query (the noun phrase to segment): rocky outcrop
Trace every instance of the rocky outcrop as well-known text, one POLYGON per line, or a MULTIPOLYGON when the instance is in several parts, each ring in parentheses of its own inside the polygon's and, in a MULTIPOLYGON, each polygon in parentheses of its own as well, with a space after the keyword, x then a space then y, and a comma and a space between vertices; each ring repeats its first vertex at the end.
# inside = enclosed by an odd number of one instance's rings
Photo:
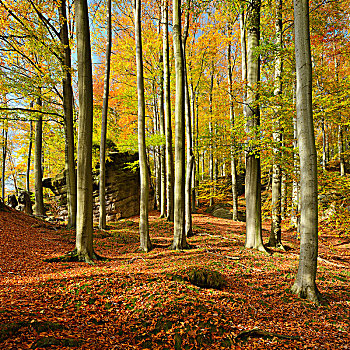
MULTIPOLYGON (((216 217, 224 219, 232 220, 233 219, 233 215, 231 210, 232 206, 230 204, 226 203, 217 203, 206 209, 206 213, 208 213, 216 217)), ((245 213, 240 211, 238 213, 238 221, 245 221, 245 213)))
MULTIPOLYGON (((138 166, 135 171, 131 169, 131 164, 135 163, 138 159, 138 154, 121 153, 117 152, 112 152, 108 154, 106 165, 106 217, 107 221, 115 221, 120 218, 125 218, 139 214, 140 183, 138 166)), ((47 178, 43 180, 43 186, 51 189, 55 196, 55 199, 60 209, 59 216, 64 218, 67 217, 67 189, 65 177, 65 173, 62 173, 53 178, 47 178)), ((93 199, 94 205, 93 210, 94 216, 94 220, 98 222, 99 214, 99 170, 93 171, 93 199)), ((150 202, 151 204, 154 196, 150 195, 150 202)))

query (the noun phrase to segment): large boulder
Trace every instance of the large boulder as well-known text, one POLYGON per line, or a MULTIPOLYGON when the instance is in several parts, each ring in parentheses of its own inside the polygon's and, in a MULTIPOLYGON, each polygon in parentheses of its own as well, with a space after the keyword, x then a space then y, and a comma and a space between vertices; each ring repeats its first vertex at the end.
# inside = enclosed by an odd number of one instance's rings
MULTIPOLYGON (((232 208, 230 204, 226 203, 217 203, 206 209, 206 212, 214 216, 219 218, 232 220, 233 219, 233 215, 231 209, 232 208)), ((245 221, 245 213, 241 212, 238 212, 238 220, 241 221, 245 221)))
MULTIPOLYGON (((112 152, 108 154, 106 165, 106 217, 107 221, 115 221, 120 218, 125 218, 139 214, 140 201, 140 183, 139 168, 130 166, 138 160, 138 154, 123 153, 117 152, 112 152)), ((43 180, 43 186, 51 189, 55 196, 55 200, 60 208, 60 216, 64 218, 68 215, 67 208, 67 191, 65 171, 53 178, 48 178, 43 180)), ((93 172, 93 208, 94 220, 98 222, 99 216, 99 168, 93 172)), ((150 199, 150 203, 152 203, 153 197, 151 192, 150 199)))
POLYGON ((24 213, 32 215, 33 213, 32 205, 30 196, 29 192, 25 191, 21 191, 18 197, 18 202, 19 204, 17 208, 21 211, 25 212, 24 213))

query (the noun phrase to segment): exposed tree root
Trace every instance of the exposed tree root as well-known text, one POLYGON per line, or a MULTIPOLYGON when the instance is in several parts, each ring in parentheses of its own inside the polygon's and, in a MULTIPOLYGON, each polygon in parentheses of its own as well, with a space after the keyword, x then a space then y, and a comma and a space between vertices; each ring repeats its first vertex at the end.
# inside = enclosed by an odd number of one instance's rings
POLYGON ((69 252, 65 255, 53 258, 44 259, 43 261, 48 262, 82 262, 93 263, 94 260, 101 261, 108 261, 108 258, 104 257, 101 256, 94 251, 92 259, 90 257, 83 255, 78 255, 76 249, 72 250, 74 251, 69 252))
POLYGON ((150 252, 154 248, 153 244, 150 244, 146 247, 144 247, 140 246, 137 250, 138 252, 142 252, 146 253, 150 252))
POLYGON ((301 285, 296 281, 292 287, 291 289, 292 293, 296 294, 298 296, 303 299, 306 299, 318 305, 320 304, 321 294, 318 290, 316 285, 312 286, 308 285, 301 285))
POLYGON ((194 248, 189 244, 186 241, 186 243, 181 245, 181 247, 180 247, 176 245, 174 245, 174 243, 170 246, 169 247, 170 250, 180 251, 192 249, 194 248))
POLYGON ((128 264, 130 264, 139 259, 140 259, 146 262, 146 260, 142 257, 135 257, 131 258, 128 262, 128 264))
POLYGON ((287 251, 288 249, 288 247, 284 246, 282 242, 278 242, 275 244, 271 244, 270 240, 266 245, 266 247, 280 249, 278 250, 287 251))
POLYGON ((300 340, 300 336, 291 336, 279 334, 272 332, 265 331, 258 328, 252 328, 254 329, 241 331, 235 338, 237 340, 244 340, 248 338, 249 337, 258 337, 270 339, 272 338, 276 338, 292 340, 300 340))

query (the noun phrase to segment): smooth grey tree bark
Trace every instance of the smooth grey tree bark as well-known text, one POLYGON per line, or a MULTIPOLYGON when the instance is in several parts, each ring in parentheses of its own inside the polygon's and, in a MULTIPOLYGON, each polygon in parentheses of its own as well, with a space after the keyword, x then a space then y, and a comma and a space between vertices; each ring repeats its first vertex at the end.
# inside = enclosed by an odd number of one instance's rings
MULTIPOLYGON (((160 147, 156 145, 152 147, 153 151, 154 167, 154 210, 160 209, 161 195, 161 162, 160 147)), ((152 103, 153 109, 153 131, 154 135, 160 134, 159 119, 159 114, 157 96, 156 87, 156 83, 154 79, 152 83, 153 99, 152 103)))
POLYGON ((106 176, 106 148, 107 126, 108 104, 109 95, 110 75, 111 50, 112 48, 112 11, 111 0, 107 0, 107 36, 106 53, 104 85, 104 91, 103 98, 101 130, 100 147, 100 167, 99 190, 99 201, 100 205, 99 210, 99 229, 101 230, 106 229, 106 198, 105 200, 106 192, 105 180, 106 176))
POLYGON ((134 4, 135 26, 135 39, 136 53, 137 75, 138 108, 138 138, 139 156, 140 178, 140 221, 139 225, 140 241, 140 250, 146 252, 151 250, 152 246, 149 234, 148 212, 149 202, 149 177, 147 163, 145 131, 145 110, 144 87, 143 65, 142 52, 141 29, 141 4, 140 0, 135 0, 134 4))
POLYGON ((287 194, 287 185, 286 170, 285 172, 282 168, 281 183, 281 218, 282 220, 285 219, 286 215, 287 194))
POLYGON ((318 244, 318 209, 317 174, 317 157, 314 133, 312 103, 312 75, 309 22, 309 4, 308 0, 294 0, 295 51, 296 63, 296 75, 297 85, 296 98, 297 120, 298 143, 300 159, 300 192, 301 214, 301 230, 300 253, 299 263, 297 275, 293 286, 292 287, 292 292, 315 303, 319 302, 320 294, 315 283, 317 268, 318 244))
MULTIPOLYGON (((43 125, 42 120, 42 114, 38 112, 37 116, 35 132, 35 141, 34 164, 34 168, 35 190, 35 200, 34 215, 45 215, 43 196, 43 189, 42 180, 43 176, 42 167, 42 129, 43 125)), ((40 97, 38 97, 36 102, 38 109, 42 109, 42 101, 40 97)))
POLYGON ((338 127, 338 154, 340 166, 340 176, 345 176, 345 168, 344 149, 344 142, 343 131, 343 127, 344 126, 340 125, 338 127))
POLYGON ((260 16, 261 0, 251 0, 248 5, 246 21, 247 37, 247 94, 245 112, 246 110, 246 129, 248 137, 248 143, 246 153, 246 176, 245 183, 246 211, 246 236, 245 247, 265 251, 262 238, 261 207, 261 178, 260 155, 258 142, 259 142, 259 130, 260 123, 259 96, 258 89, 260 81, 260 57, 257 57, 257 49, 259 45, 260 35, 260 16))
POLYGON ((2 131, 2 147, 1 145, 2 151, 2 167, 1 186, 1 197, 4 204, 5 202, 5 183, 6 167, 7 149, 8 133, 8 129, 7 120, 5 120, 4 123, 2 131))
MULTIPOLYGON (((230 148, 231 164, 231 174, 232 186, 231 184, 232 192, 232 204, 233 202, 232 209, 233 209, 232 214, 232 219, 236 222, 238 219, 238 202, 237 179, 236 150, 234 129, 235 125, 234 100, 233 99, 233 68, 234 64, 232 61, 232 55, 231 44, 229 43, 227 50, 228 72, 229 101, 229 105, 231 128, 232 129, 231 134, 231 144, 230 148)), ((231 37, 232 31, 230 27, 228 32, 231 37)))
POLYGON ((327 158, 327 154, 326 149, 327 151, 326 142, 327 144, 326 128, 326 124, 325 119, 326 118, 322 117, 322 125, 321 123, 322 131, 322 168, 325 173, 326 169, 326 166, 328 161, 327 158))
POLYGON ((181 29, 181 0, 173 0, 173 39, 175 62, 176 88, 175 107, 175 168, 174 201, 174 235, 173 242, 171 246, 172 249, 179 250, 187 248, 188 246, 186 239, 185 224, 185 117, 184 84, 184 65, 182 48, 181 29))
POLYGON ((190 6, 191 0, 187 0, 186 3, 184 28, 182 38, 183 59, 184 75, 184 88, 185 110, 186 138, 186 153, 187 157, 186 170, 185 195, 185 226, 186 236, 189 237, 193 235, 192 228, 192 203, 191 199, 192 195, 192 180, 193 170, 195 158, 193 152, 192 122, 191 115, 191 108, 189 90, 188 76, 187 72, 186 51, 186 45, 189 31, 190 13, 190 6))
MULTIPOLYGON (((290 220, 291 226, 297 228, 297 237, 299 237, 300 229, 300 183, 299 179, 300 177, 299 160, 299 155, 295 152, 293 154, 293 171, 292 192, 291 215, 290 220)), ((297 129, 297 122, 296 117, 293 120, 293 133, 294 135, 293 146, 296 151, 298 146, 297 137, 298 134, 297 129)))
MULTIPOLYGON (((166 197, 167 193, 166 188, 166 148, 165 144, 162 144, 159 149, 160 153, 160 214, 160 218, 166 218, 166 197)), ((165 131, 164 94, 164 76, 163 51, 160 54, 160 60, 161 78, 159 98, 159 128, 160 134, 165 138, 165 131)), ((163 10, 161 6, 160 23, 159 27, 158 34, 160 34, 162 18, 163 18, 163 10)))
POLYGON ((171 112, 170 89, 170 74, 169 51, 168 19, 168 0, 162 0, 162 22, 163 44, 163 55, 164 89, 164 116, 165 124, 166 146, 166 180, 167 214, 167 221, 174 221, 174 170, 173 147, 172 135, 171 112))
POLYGON ((62 48, 63 57, 62 58, 62 66, 63 76, 62 80, 63 92, 63 103, 65 132, 65 166, 66 172, 67 194, 68 220, 67 228, 75 228, 76 224, 77 206, 77 183, 75 157, 74 134, 73 107, 73 97, 71 68, 71 50, 69 41, 69 37, 66 8, 66 0, 62 0, 58 9, 59 16, 61 25, 61 29, 59 35, 62 48))
POLYGON ((29 194, 30 192, 30 175, 31 159, 33 140, 33 122, 34 121, 30 120, 30 132, 29 136, 28 155, 27 160, 26 179, 26 189, 29 194))
POLYGON ((214 179, 214 157, 213 152, 214 154, 214 150, 213 139, 214 141, 213 124, 212 118, 213 110, 213 97, 214 75, 214 64, 212 61, 211 77, 210 81, 209 96, 209 121, 208 125, 209 133, 209 171, 210 187, 210 191, 209 206, 212 206, 214 203, 215 190, 214 179))
POLYGON ((79 260, 87 262, 91 262, 94 258, 93 243, 93 208, 92 185, 92 138, 93 116, 93 92, 91 52, 88 7, 87 0, 75 0, 75 13, 77 40, 78 80, 79 102, 78 138, 77 167, 77 212, 76 235, 76 253, 79 260))
MULTIPOLYGON (((283 248, 281 233, 281 185, 282 175, 281 164, 282 154, 281 149, 282 135, 280 119, 281 106, 278 100, 275 110, 275 114, 273 124, 273 156, 272 179, 272 219, 270 235, 268 245, 274 247, 283 248)), ((274 94, 276 98, 280 99, 282 92, 282 73, 283 69, 282 54, 282 46, 283 42, 282 35, 283 31, 282 16, 282 0, 275 0, 276 12, 275 23, 276 43, 277 53, 275 59, 275 89, 274 94)))

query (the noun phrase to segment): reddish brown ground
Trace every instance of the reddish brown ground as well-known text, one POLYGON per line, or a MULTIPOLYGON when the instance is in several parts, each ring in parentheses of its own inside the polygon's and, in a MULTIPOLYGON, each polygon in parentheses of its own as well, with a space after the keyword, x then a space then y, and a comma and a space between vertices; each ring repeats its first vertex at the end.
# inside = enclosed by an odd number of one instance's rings
MULTIPOLYGON (((151 212, 151 237, 156 248, 148 254, 137 253, 138 244, 137 217, 118 222, 108 232, 95 232, 95 250, 111 260, 90 265, 83 263, 44 262, 43 259, 62 255, 74 248, 74 233, 16 212, 0 212, 0 349, 24 349, 37 348, 37 341, 50 336, 51 349, 68 349, 71 339, 80 340, 79 349, 219 349, 223 348, 244 349, 350 349, 350 268, 350 237, 338 237, 335 231, 320 235, 320 257, 317 284, 324 298, 318 307, 291 294, 290 289, 297 270, 299 247, 293 231, 284 232, 283 239, 290 250, 283 252, 275 250, 271 256, 243 248, 245 224, 198 214, 194 215, 193 221, 195 236, 189 239, 192 249, 181 252, 170 251, 166 247, 171 244, 172 225, 158 218, 159 213, 151 212), (174 278, 174 274, 179 274, 188 266, 204 266, 222 272, 228 284, 222 291, 200 288, 174 278), (284 339, 277 336, 269 338, 259 336, 241 340, 235 338, 242 330, 250 330, 255 327, 265 331, 298 339, 284 339), (57 329, 51 325, 40 329, 35 324, 58 323, 57 329)), ((268 224, 263 232, 266 241, 268 224)))

